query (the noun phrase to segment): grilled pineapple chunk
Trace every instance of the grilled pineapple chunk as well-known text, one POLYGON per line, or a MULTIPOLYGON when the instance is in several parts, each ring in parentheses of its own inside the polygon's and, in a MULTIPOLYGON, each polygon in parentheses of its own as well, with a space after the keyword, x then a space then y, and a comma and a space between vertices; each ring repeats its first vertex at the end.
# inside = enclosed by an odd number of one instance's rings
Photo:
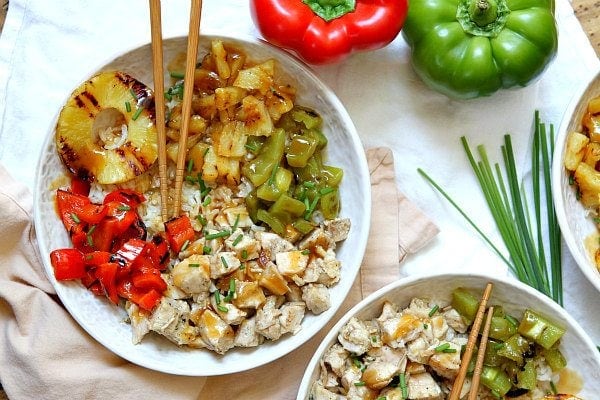
POLYGON ((565 166, 568 170, 573 171, 576 169, 578 164, 582 161, 585 152, 585 148, 589 142, 589 140, 587 136, 581 133, 574 131, 569 133, 567 138, 566 147, 565 158, 564 162, 565 166))
POLYGON ((574 178, 578 186, 581 193, 580 201, 587 207, 598 207, 600 204, 600 172, 597 171, 592 167, 585 163, 580 163, 574 173, 574 178))
POLYGON ((61 111, 56 125, 55 140, 59 155, 65 166, 78 177, 103 184, 114 184, 126 182, 147 171, 157 158, 157 133, 155 125, 152 92, 145 85, 124 72, 102 72, 82 84, 74 91, 61 111))

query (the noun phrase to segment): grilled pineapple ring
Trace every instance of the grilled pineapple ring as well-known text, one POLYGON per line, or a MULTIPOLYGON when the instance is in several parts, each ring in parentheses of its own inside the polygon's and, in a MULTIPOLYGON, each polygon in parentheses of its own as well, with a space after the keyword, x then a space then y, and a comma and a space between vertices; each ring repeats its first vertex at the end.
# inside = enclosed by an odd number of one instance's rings
POLYGON ((151 90, 138 80, 123 72, 102 72, 82 84, 74 91, 61 111, 56 125, 55 140, 60 158, 69 171, 80 178, 102 184, 114 184, 126 182, 145 172, 157 159, 157 135, 154 112, 154 103, 151 90))

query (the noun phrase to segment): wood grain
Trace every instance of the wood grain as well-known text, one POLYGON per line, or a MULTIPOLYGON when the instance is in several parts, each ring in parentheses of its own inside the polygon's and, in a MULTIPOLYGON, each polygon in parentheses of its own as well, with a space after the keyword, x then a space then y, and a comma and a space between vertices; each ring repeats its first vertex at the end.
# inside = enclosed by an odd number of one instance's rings
POLYGON ((588 37, 598 56, 600 57, 600 0, 572 0, 572 5, 576 15, 588 37))

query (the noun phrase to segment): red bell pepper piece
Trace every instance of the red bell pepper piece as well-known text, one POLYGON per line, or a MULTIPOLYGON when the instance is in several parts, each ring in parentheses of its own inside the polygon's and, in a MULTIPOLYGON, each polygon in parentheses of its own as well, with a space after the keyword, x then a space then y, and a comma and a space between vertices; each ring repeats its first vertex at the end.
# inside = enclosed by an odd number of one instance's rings
POLYGON ((160 293, 162 293, 167 289, 167 285, 160 275, 150 272, 148 273, 134 273, 132 276, 132 281, 135 287, 142 289, 148 290, 153 289, 160 293))
POLYGON ((73 228, 81 223, 79 216, 84 206, 91 203, 88 197, 70 192, 62 189, 58 189, 56 195, 56 199, 59 215, 67 231, 71 234, 73 228))
POLYGON ((86 266, 90 267, 94 267, 99 265, 103 263, 110 262, 111 257, 111 253, 104 251, 93 251, 86 254, 85 255, 84 259, 86 266))
POLYGON ((153 246, 149 246, 149 256, 157 266, 160 270, 164 270, 167 266, 167 262, 169 259, 169 247, 167 239, 163 233, 157 233, 152 237, 151 242, 148 243, 153 246))
POLYGON ((77 249, 71 248, 64 249, 53 250, 50 254, 50 258, 54 271, 55 278, 58 280, 70 280, 79 279, 85 276, 86 272, 84 258, 84 254, 77 249))
POLYGON ((179 253, 184 245, 193 241, 195 237, 195 232, 191 224, 191 222, 188 216, 184 214, 178 217, 175 217, 169 220, 164 223, 167 237, 170 247, 175 253, 179 253))
POLYGON ((251 14, 256 26, 265 39, 275 45, 294 51, 307 62, 315 64, 323 64, 341 61, 354 51, 373 50, 386 46, 399 34, 407 14, 408 4, 406 0, 355 0, 354 9, 350 0, 250 0, 251 14))
POLYGON ((116 285, 116 277, 119 266, 117 263, 111 262, 107 262, 109 263, 104 263, 98 266, 95 274, 103 288, 106 295, 114 304, 118 304, 118 295, 116 285))
POLYGON ((103 201, 103 204, 107 204, 111 202, 118 202, 128 206, 134 209, 141 203, 145 201, 145 197, 140 193, 136 191, 127 189, 118 189, 106 195, 103 201))
POLYGON ((148 311, 152 311, 160 301, 162 297, 162 294, 153 289, 151 289, 140 297, 137 302, 138 306, 143 309, 148 311))
POLYGON ((70 191, 75 194, 77 194, 85 196, 89 196, 90 188, 90 183, 87 181, 77 177, 73 176, 71 180, 70 191))
POLYGON ((99 205, 91 203, 88 203, 83 206, 81 210, 77 214, 78 219, 89 224, 97 224, 106 216, 108 211, 107 207, 103 205, 99 205))

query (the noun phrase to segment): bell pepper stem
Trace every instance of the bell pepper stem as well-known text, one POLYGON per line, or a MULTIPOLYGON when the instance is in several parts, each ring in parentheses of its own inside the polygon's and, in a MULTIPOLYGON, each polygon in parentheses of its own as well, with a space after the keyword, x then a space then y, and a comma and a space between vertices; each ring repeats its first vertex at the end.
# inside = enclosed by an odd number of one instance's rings
POLYGON ((464 31, 475 36, 494 37, 498 35, 503 29, 510 11, 505 0, 461 0, 457 8, 457 12, 456 16, 457 20, 461 25, 464 31))
POLYGON ((355 0, 303 0, 303 3, 310 7, 313 12, 324 20, 328 22, 336 18, 338 18, 350 12, 354 11, 355 7, 355 0))
POLYGON ((485 26, 491 23, 497 19, 498 13, 498 6, 495 0, 475 0, 470 3, 469 10, 469 14, 472 21, 481 27, 485 26))

